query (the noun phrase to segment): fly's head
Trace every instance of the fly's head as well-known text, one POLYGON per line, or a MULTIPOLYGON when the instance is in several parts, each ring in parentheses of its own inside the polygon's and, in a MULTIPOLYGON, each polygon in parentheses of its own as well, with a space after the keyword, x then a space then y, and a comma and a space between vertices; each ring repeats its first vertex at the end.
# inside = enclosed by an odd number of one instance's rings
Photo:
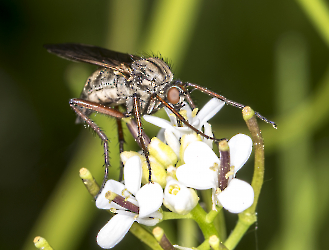
POLYGON ((185 92, 183 89, 180 81, 173 81, 171 85, 166 89, 165 97, 165 101, 172 106, 177 110, 179 110, 181 109, 183 105, 183 101, 185 100, 185 92))

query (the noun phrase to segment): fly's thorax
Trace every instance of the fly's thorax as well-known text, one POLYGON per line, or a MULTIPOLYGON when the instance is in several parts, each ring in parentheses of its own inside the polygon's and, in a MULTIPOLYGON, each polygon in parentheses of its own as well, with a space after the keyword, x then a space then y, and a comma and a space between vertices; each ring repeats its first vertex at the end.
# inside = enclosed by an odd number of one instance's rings
POLYGON ((81 94, 80 98, 98 103, 106 104, 110 104, 113 106, 124 104, 126 99, 130 95, 130 91, 127 88, 127 82, 125 77, 121 73, 109 68, 104 68, 102 67, 97 70, 88 78, 86 82, 83 90, 81 94))
POLYGON ((155 93, 153 92, 159 93, 167 84, 172 82, 173 78, 173 75, 168 65, 162 60, 158 58, 147 58, 145 59, 137 60, 132 63, 131 67, 133 71, 130 78, 131 82, 131 87, 137 90, 145 91, 151 93, 155 93))
MULTIPOLYGON (((166 90, 171 83, 173 79, 173 75, 168 65, 162 60, 158 58, 148 58, 134 61, 131 65, 132 71, 131 76, 128 81, 129 88, 132 92, 137 94, 140 99, 141 109, 141 114, 151 114, 158 110, 161 106, 161 102, 151 97, 153 93, 157 93, 160 97, 165 98, 166 90)), ((127 108, 127 113, 132 113, 132 102, 131 98, 127 98, 126 106, 127 108)))

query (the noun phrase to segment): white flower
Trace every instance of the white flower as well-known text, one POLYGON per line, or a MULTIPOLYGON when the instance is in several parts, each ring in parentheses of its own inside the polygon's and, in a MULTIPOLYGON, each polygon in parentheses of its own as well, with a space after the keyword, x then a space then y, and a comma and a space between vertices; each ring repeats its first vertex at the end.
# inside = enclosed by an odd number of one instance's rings
POLYGON ((121 241, 132 225, 134 221, 149 226, 155 226, 162 218, 162 214, 157 210, 161 207, 163 198, 163 191, 161 187, 158 183, 149 183, 140 188, 141 184, 142 169, 140 157, 134 156, 127 160, 124 170, 125 185, 114 180, 107 181, 101 193, 96 200, 96 206, 101 209, 110 209, 116 213, 100 231, 97 236, 97 242, 100 247, 107 249, 111 248, 121 241), (114 193, 118 195, 117 197, 123 197, 123 202, 110 201, 106 195, 110 193, 114 193), (127 203, 131 205, 129 211, 127 203))
MULTIPOLYGON (((190 124, 197 129, 200 130, 204 127, 204 133, 207 135, 212 136, 211 126, 207 123, 226 103, 216 98, 212 98, 211 100, 207 102, 205 106, 199 111, 197 115, 194 115, 189 105, 185 102, 183 102, 184 106, 181 108, 180 113, 185 113, 185 117, 190 124)), ((165 108, 170 120, 170 122, 164 119, 157 117, 149 115, 145 115, 143 116, 146 121, 155 125, 159 127, 164 128, 160 132, 157 137, 161 139, 164 139, 163 133, 165 129, 169 130, 179 139, 182 135, 187 134, 193 131, 185 125, 181 126, 182 127, 178 126, 176 117, 169 109, 165 108)), ((206 144, 208 141, 206 138, 205 140, 206 144)))
POLYGON ((164 199, 163 203, 167 208, 176 213, 184 215, 190 212, 197 204, 199 199, 194 189, 188 188, 183 184, 174 179, 170 179, 167 183, 164 193, 164 199))
POLYGON ((252 141, 248 135, 238 134, 232 137, 228 143, 230 151, 230 155, 231 175, 227 175, 228 181, 228 186, 222 191, 218 190, 218 170, 220 166, 220 161, 214 152, 203 142, 192 142, 186 149, 184 153, 184 160, 185 164, 179 167, 176 172, 176 176, 179 181, 189 187, 197 189, 213 189, 213 203, 220 203, 224 208, 233 213, 240 213, 252 205, 254 198, 253 188, 246 182, 235 178, 236 173, 245 163, 251 154, 252 148, 252 141))

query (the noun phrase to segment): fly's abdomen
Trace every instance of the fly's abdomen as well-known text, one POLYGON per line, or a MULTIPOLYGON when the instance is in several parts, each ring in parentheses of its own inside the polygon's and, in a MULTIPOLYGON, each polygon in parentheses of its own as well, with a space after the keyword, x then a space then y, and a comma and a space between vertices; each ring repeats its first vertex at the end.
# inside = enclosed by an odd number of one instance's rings
POLYGON ((107 68, 100 68, 93 73, 87 80, 83 90, 80 97, 82 99, 98 103, 107 104, 112 106, 116 106, 125 103, 126 98, 129 94, 128 92, 127 94, 126 78, 119 73, 117 73, 111 69, 107 68))
MULTIPOLYGON (((126 97, 128 96, 125 77, 120 74, 116 74, 112 69, 106 68, 100 68, 93 73, 87 80, 85 84, 84 88, 79 98, 82 99, 110 106, 116 106, 126 103, 126 97)), ((81 106, 80 111, 87 116, 91 115, 92 111, 81 106)), ((78 116, 75 123, 81 123, 84 121, 78 116)))

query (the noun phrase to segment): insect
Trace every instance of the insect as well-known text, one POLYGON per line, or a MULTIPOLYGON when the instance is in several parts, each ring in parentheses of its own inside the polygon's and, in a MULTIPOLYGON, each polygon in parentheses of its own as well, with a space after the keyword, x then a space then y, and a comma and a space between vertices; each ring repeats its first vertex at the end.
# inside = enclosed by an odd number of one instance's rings
MULTIPOLYGON (((121 119, 130 117, 134 118, 132 124, 128 127, 144 152, 149 169, 149 180, 151 183, 151 168, 149 163, 147 146, 149 141, 143 130, 141 122, 141 116, 145 114, 153 114, 161 108, 166 107, 172 111, 180 121, 193 130, 208 139, 219 141, 217 139, 206 135, 192 126, 179 113, 183 100, 186 100, 192 108, 196 108, 190 96, 190 92, 189 88, 195 89, 224 101, 227 104, 237 107, 241 109, 246 106, 230 100, 201 86, 192 83, 173 80, 173 74, 167 64, 161 59, 153 57, 145 58, 133 55, 116 52, 95 46, 79 44, 65 43, 67 44, 50 44, 44 46, 49 52, 69 60, 84 62, 100 66, 87 80, 79 98, 72 99, 68 102, 77 115, 77 122, 80 123, 84 122, 92 128, 102 140, 104 145, 105 159, 105 172, 103 186, 108 177, 108 169, 110 165, 109 161, 108 140, 105 134, 89 117, 92 112, 99 112, 117 118, 119 138, 120 152, 123 152, 123 145, 124 141, 123 137, 121 119), (124 106, 126 111, 123 113, 116 109, 117 106, 124 106)), ((275 123, 267 119, 256 112, 255 114, 264 121, 271 124, 275 127, 275 123)), ((122 179, 122 170, 119 178, 122 179)))

